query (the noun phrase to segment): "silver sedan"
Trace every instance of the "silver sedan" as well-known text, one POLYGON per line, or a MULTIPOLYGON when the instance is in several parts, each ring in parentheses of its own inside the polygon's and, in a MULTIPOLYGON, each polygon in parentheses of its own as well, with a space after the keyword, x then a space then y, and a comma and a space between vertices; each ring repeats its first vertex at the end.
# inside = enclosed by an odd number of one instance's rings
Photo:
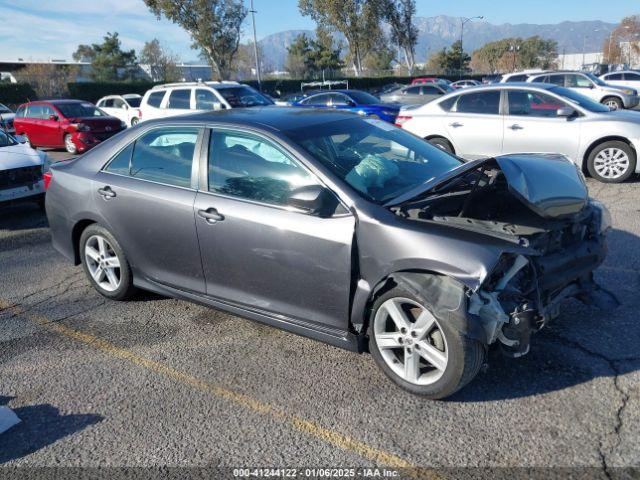
POLYGON ((623 182, 635 173, 639 173, 636 153, 640 145, 640 113, 632 111, 615 111, 567 88, 547 84, 531 83, 514 83, 476 87, 453 93, 424 106, 402 109, 396 121, 398 125, 443 149, 471 159, 518 153, 559 153, 569 158, 585 172, 602 182, 623 182))
POLYGON ((425 83, 423 84, 406 86, 385 94, 380 97, 383 102, 398 103, 405 105, 420 105, 425 104, 439 98, 454 90, 448 85, 440 83, 425 83))

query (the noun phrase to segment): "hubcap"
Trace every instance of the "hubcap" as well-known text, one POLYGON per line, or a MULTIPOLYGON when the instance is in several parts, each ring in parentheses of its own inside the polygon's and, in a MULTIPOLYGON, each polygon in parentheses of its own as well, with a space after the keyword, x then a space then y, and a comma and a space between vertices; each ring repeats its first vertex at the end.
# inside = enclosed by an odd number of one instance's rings
POLYGON ((618 148, 607 148, 598 153, 594 160, 594 169, 601 177, 609 179, 615 179, 624 175, 627 171, 629 169, 630 163, 629 157, 626 152, 618 148))
POLYGON ((385 363, 400 377, 406 381, 419 385, 428 385, 437 381, 442 375, 446 369, 448 361, 448 350, 445 338, 436 318, 428 310, 418 303, 410 299, 397 297, 387 300, 380 307, 376 313, 374 320, 374 328, 375 342, 385 363))
POLYGON ((85 257, 87 266, 90 274, 96 283, 103 289, 110 292, 114 291, 120 286, 121 280, 121 263, 115 251, 108 241, 103 237, 99 235, 94 235, 88 239, 85 245, 85 257))
POLYGON ((618 105, 616 101, 612 100, 610 100, 605 103, 611 110, 616 110, 618 109, 618 105))
POLYGON ((76 151, 76 147, 72 140, 71 136, 67 136, 65 139, 65 143, 67 151, 71 153, 73 153, 76 151))

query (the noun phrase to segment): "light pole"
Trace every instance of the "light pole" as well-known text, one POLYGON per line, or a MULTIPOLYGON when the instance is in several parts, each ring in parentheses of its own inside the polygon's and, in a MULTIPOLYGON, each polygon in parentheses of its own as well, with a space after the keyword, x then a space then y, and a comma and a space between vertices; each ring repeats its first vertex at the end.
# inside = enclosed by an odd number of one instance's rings
POLYGON ((513 51, 513 64, 512 71, 514 72, 516 71, 517 61, 517 55, 521 47, 520 45, 516 45, 514 44, 509 46, 509 51, 513 51))
POLYGON ((259 58, 258 51, 256 32, 255 13, 257 13, 254 8, 253 0, 250 0, 250 12, 252 15, 253 30, 254 44, 254 50, 256 69, 257 78, 259 90, 261 91, 261 75, 259 58))
POLYGON ((459 78, 462 79, 464 50, 463 49, 463 41, 464 25, 468 22, 477 19, 481 20, 484 19, 484 16, 476 16, 468 18, 461 17, 461 23, 460 46, 460 57, 459 62, 460 66, 459 71, 459 78))

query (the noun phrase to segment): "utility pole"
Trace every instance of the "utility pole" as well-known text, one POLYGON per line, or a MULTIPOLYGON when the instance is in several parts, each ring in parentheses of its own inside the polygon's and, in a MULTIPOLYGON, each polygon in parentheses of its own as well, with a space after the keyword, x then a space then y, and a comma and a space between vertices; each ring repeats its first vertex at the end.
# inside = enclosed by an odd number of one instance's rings
POLYGON ((484 19, 484 16, 477 16, 469 18, 462 17, 461 20, 460 46, 459 71, 459 78, 462 79, 463 71, 463 61, 464 55, 463 44, 463 40, 464 26, 466 23, 475 19, 480 19, 480 20, 484 19))
POLYGON ((262 91, 261 80, 261 73, 259 57, 258 52, 257 39, 256 32, 255 13, 257 13, 254 8, 253 0, 250 0, 250 12, 252 15, 253 32, 254 44, 254 49, 256 72, 259 90, 262 91))

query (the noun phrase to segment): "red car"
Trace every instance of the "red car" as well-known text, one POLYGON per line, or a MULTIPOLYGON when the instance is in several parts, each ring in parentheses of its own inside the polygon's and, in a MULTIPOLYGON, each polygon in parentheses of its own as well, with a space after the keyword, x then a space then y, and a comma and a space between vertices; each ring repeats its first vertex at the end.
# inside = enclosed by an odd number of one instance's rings
POLYGON ((448 80, 436 77, 417 77, 419 78, 414 78, 411 83, 412 85, 416 85, 426 83, 439 83, 450 84, 452 83, 448 80))
POLYGON ((27 137, 29 143, 35 147, 65 148, 68 152, 73 154, 86 151, 106 139, 126 128, 125 124, 117 118, 109 116, 91 103, 77 100, 54 100, 50 101, 35 101, 21 105, 16 112, 14 120, 15 134, 27 137))

